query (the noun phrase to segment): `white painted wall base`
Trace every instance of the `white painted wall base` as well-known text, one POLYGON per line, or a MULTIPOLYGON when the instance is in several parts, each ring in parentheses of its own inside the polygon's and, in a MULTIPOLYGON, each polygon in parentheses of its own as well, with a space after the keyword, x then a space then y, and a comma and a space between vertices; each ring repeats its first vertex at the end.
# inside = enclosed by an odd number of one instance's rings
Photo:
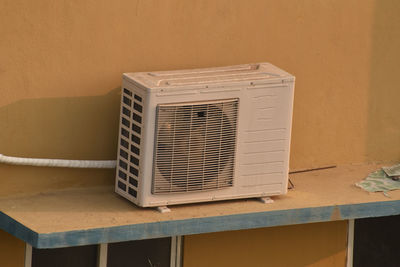
POLYGON ((181 255, 182 247, 182 236, 175 236, 171 237, 171 254, 170 267, 181 267, 182 265, 182 253, 181 255))
POLYGON ((108 249, 108 244, 106 243, 102 244, 99 244, 98 247, 98 256, 97 267, 107 267, 107 263, 108 249))
POLYGON ((27 243, 25 243, 25 260, 24 267, 31 267, 32 265, 32 246, 27 243))
POLYGON ((348 221, 348 231, 347 250, 347 261, 346 266, 348 267, 352 267, 353 265, 353 257, 354 239, 354 219, 352 219, 348 221))

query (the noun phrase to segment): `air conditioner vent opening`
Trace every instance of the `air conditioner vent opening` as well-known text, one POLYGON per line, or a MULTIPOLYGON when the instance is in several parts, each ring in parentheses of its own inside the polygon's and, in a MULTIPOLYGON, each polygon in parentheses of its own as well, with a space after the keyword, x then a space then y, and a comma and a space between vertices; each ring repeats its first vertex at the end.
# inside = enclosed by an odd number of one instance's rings
POLYGON ((122 96, 121 115, 120 149, 118 159, 118 164, 117 168, 118 170, 117 189, 129 194, 132 198, 137 198, 138 178, 140 170, 139 163, 141 139, 141 125, 143 113, 142 102, 142 97, 138 95, 134 92, 124 87, 122 96))
POLYGON ((180 103, 176 105, 158 105, 156 124, 157 124, 153 180, 152 193, 159 194, 214 190, 233 186, 236 141, 237 131, 238 99, 228 99, 230 100, 213 101, 198 103, 180 103))

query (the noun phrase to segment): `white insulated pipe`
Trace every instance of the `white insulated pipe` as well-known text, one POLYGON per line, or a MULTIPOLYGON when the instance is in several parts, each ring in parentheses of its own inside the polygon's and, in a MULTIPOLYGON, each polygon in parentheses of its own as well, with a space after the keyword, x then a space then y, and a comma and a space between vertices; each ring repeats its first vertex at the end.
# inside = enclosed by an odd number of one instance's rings
POLYGON ((0 154, 0 163, 10 164, 15 165, 25 165, 36 166, 55 167, 78 168, 109 168, 111 169, 116 167, 116 160, 76 160, 54 159, 27 158, 7 156, 0 154))

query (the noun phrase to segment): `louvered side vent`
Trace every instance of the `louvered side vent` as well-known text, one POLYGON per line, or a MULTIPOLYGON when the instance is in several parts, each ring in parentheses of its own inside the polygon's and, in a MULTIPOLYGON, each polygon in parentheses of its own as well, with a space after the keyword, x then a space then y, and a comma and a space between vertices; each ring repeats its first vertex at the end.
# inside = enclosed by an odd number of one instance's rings
POLYGON ((119 149, 117 172, 117 184, 118 190, 121 190, 128 194, 130 197, 137 198, 138 180, 140 169, 140 158, 141 138, 142 128, 143 106, 143 101, 142 96, 140 96, 134 92, 124 88, 122 94, 121 113, 119 149))
POLYGON ((157 106, 156 133, 152 191, 153 194, 161 194, 182 192, 214 190, 233 186, 234 169, 237 131, 237 122, 239 99, 226 100, 212 101, 194 103, 166 104, 157 106))

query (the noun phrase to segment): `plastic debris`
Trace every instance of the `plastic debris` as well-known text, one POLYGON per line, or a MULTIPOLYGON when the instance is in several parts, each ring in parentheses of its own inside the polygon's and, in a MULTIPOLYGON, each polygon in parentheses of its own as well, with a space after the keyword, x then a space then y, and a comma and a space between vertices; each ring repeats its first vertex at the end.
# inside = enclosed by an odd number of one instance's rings
POLYGON ((400 180, 399 182, 400 174, 400 164, 389 167, 383 167, 376 171, 371 173, 363 180, 355 184, 359 187, 369 192, 383 192, 385 196, 388 196, 388 191, 400 189, 400 180))

